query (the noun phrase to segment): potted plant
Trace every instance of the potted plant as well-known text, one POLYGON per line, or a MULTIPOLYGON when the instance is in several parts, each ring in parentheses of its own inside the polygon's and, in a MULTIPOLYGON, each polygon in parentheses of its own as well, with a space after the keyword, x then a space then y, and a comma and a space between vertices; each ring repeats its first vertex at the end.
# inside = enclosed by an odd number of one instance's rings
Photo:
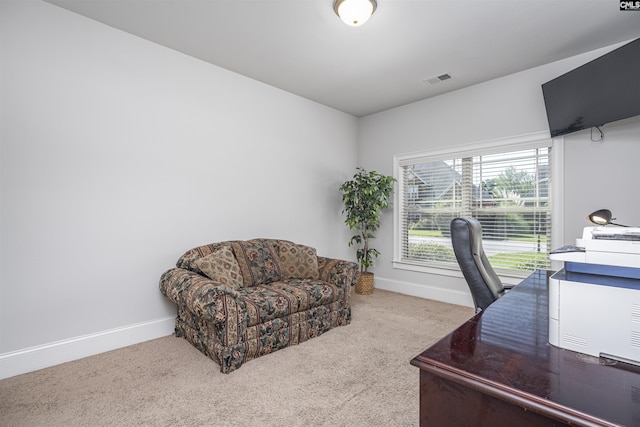
POLYGON ((343 183, 340 188, 344 208, 342 212, 346 213, 345 224, 352 230, 356 231, 349 241, 349 247, 356 244, 358 248, 356 252, 357 260, 360 266, 361 277, 356 286, 356 293, 363 294, 369 294, 373 292, 373 273, 369 272, 368 268, 373 265, 374 258, 378 257, 380 252, 369 245, 371 239, 375 238, 375 233, 379 226, 380 215, 383 210, 389 207, 391 203, 390 198, 395 180, 393 177, 380 174, 375 171, 368 171, 358 166, 357 172, 351 179, 343 183))

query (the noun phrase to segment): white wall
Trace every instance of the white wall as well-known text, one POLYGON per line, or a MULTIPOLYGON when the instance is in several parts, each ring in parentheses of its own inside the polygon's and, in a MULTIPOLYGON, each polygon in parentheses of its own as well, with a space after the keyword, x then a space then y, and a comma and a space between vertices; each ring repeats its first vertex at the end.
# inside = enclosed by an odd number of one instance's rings
MULTIPOLYGON (((439 149, 540 132, 549 132, 541 88, 542 84, 613 49, 616 45, 460 90, 365 117, 360 120, 358 153, 360 165, 389 175, 393 173, 393 155, 439 149)), ((637 161, 640 153, 640 119, 636 118, 604 126, 605 142, 601 144, 590 143, 590 131, 583 131, 566 137, 563 166, 565 175, 564 199, 555 201, 564 205, 564 244, 573 243, 575 238, 580 236, 587 214, 599 208, 610 207, 620 220, 633 224, 640 224, 640 202, 629 195, 636 194, 639 174, 637 161), (597 170, 601 177, 598 183, 589 175, 597 170)), ((383 288, 464 305, 472 305, 472 300, 465 282, 460 273, 456 277, 395 269, 392 267, 393 253, 393 230, 392 211, 388 210, 373 246, 382 252, 373 270, 376 274, 375 286, 383 288)))
POLYGON ((339 184, 354 173, 358 119, 165 48, 40 1, 2 1, 1 152, 1 201, 0 376, 7 376, 173 332, 174 306, 159 293, 158 278, 188 248, 216 241, 260 237, 284 238, 315 246, 320 254, 352 259, 347 230, 342 222, 339 184))
MULTIPOLYGON (((564 136, 564 178, 565 182, 564 225, 564 244, 574 243, 575 238, 581 236, 583 227, 593 225, 586 220, 587 215, 599 209, 606 208, 611 210, 618 223, 629 225, 640 226, 640 197, 637 197, 640 177, 640 116, 608 124, 602 127, 605 136, 603 142, 592 142, 590 130, 564 136)), ((593 139, 599 139, 597 132, 593 139)))

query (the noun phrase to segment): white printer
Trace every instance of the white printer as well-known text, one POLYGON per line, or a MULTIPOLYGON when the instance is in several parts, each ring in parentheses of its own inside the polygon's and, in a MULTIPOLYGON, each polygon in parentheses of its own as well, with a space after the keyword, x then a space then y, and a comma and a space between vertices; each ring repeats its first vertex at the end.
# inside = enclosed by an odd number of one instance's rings
POLYGON ((640 365, 640 227, 608 226, 584 227, 582 239, 576 239, 576 245, 566 246, 551 252, 550 259, 564 262, 564 268, 553 275, 549 281, 549 343, 555 346, 598 357, 603 357, 640 365))

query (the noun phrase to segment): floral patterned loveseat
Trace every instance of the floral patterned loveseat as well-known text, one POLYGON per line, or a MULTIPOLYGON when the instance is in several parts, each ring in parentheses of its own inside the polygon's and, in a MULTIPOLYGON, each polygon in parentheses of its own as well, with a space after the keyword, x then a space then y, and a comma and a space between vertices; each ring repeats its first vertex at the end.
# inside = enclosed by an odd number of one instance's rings
POLYGON ((334 327, 349 324, 351 319, 350 288, 358 280, 359 272, 357 263, 317 256, 315 248, 283 240, 267 239, 254 239, 245 241, 227 241, 202 246, 189 250, 178 259, 176 267, 165 272, 160 279, 160 291, 177 305, 176 336, 185 338, 199 350, 219 364, 223 373, 233 372, 245 362, 288 346, 298 344, 323 333, 334 327))

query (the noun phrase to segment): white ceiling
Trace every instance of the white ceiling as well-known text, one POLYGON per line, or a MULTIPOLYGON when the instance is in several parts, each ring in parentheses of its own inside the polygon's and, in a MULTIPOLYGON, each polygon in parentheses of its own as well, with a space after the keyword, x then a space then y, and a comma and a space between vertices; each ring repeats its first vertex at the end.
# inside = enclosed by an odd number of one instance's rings
POLYGON ((617 0, 378 0, 378 9, 366 25, 356 28, 345 26, 333 12, 333 0, 45 0, 51 3, 114 27, 227 69, 356 116, 362 116, 430 97, 616 43, 640 37, 640 11, 620 11, 617 0), (422 80, 448 72, 453 78, 433 85, 422 80))

